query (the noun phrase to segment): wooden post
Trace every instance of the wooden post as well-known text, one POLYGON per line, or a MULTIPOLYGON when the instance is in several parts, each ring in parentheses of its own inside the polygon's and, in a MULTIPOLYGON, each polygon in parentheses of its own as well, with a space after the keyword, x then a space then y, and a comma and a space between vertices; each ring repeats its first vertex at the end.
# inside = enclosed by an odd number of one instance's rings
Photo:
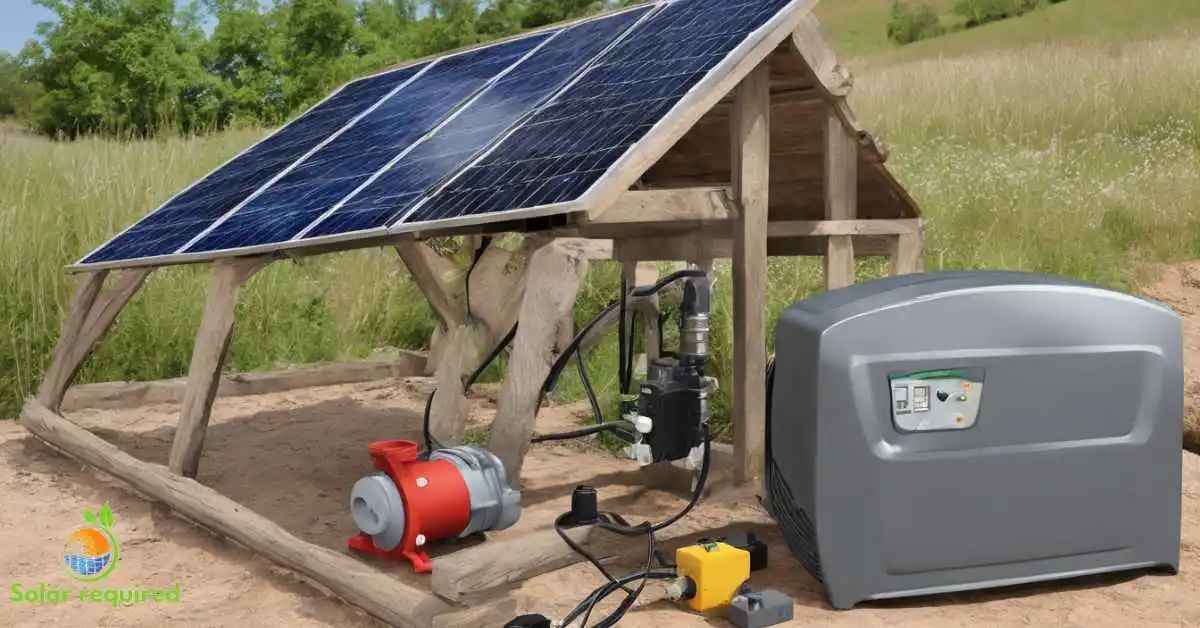
MULTIPOLYGON (((854 137, 831 105, 826 113, 825 128, 825 214, 826 220, 852 220, 857 219, 858 145, 854 137)), ((827 251, 824 259, 827 289, 835 289, 853 284, 855 280, 855 258, 852 236, 828 236, 827 241, 827 251)))
POLYGON ((890 274, 897 275, 923 272, 923 229, 919 227, 917 231, 902 234, 892 237, 889 242, 890 274))
POLYGON ((571 239, 560 239, 538 249, 529 261, 527 284, 539 286, 537 290, 526 290, 520 309, 520 324, 514 339, 506 376, 498 403, 498 409, 490 431, 488 449, 502 459, 510 482, 517 486, 523 462, 534 430, 535 416, 540 398, 540 389, 553 363, 553 350, 559 321, 572 308, 587 268, 588 258, 585 250, 571 239))
MULTIPOLYGON (((634 380, 645 376, 650 361, 658 359, 659 336, 657 322, 660 311, 658 294, 636 300, 636 307, 626 311, 628 315, 627 325, 631 324, 634 312, 640 314, 644 331, 642 337, 643 343, 642 352, 634 355, 634 380)), ((657 265, 651 262, 622 261, 622 273, 630 290, 636 287, 652 285, 660 278, 657 265)))
POLYGON ((448 329, 461 324, 465 321, 466 313, 460 303, 456 303, 447 289, 439 270, 434 268, 435 261, 443 258, 423 243, 411 239, 396 244, 395 249, 413 280, 426 298, 443 329, 448 329))
POLYGON ((199 330, 196 336, 180 417, 170 452, 168 467, 171 472, 188 477, 196 477, 205 435, 221 372, 226 359, 234 325, 237 300, 240 289, 251 276, 272 261, 268 256, 221 259, 215 262, 208 295, 199 330))
POLYGON ((766 295, 769 167, 770 153, 770 85, 769 66, 764 62, 745 78, 736 91, 731 122, 733 195, 738 207, 738 215, 735 219, 733 251, 734 367, 732 424, 735 441, 734 484, 743 484, 756 477, 762 467, 765 425, 765 374, 766 352, 765 311, 766 295))
POLYGON ((109 271, 90 273, 82 279, 64 317, 58 342, 38 392, 38 400, 44 406, 57 412, 68 389, 85 360, 96 344, 111 326, 120 312, 143 284, 152 269, 123 270, 109 289, 102 290, 109 271))

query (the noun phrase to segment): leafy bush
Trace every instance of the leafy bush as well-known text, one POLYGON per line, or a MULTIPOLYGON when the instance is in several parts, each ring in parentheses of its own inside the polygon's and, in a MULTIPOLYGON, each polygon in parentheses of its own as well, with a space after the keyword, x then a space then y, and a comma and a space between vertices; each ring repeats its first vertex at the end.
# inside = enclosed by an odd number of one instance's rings
POLYGON ((945 31, 935 10, 926 4, 922 3, 913 8, 906 3, 895 0, 892 5, 889 20, 887 26, 887 35, 889 40, 898 45, 905 45, 923 39, 940 35, 945 31))
POLYGON ((966 27, 970 28, 991 22, 997 21, 1019 16, 1035 9, 1044 4, 1045 0, 957 0, 954 7, 954 13, 964 18, 966 27))

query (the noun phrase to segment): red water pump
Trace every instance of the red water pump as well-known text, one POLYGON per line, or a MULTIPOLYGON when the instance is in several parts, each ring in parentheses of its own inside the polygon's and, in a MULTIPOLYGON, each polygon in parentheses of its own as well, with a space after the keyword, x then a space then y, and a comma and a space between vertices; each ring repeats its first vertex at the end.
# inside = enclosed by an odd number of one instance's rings
POLYGON ((505 529, 516 523, 520 515, 520 493, 509 486, 502 462, 493 453, 474 447, 438 448, 425 457, 420 456, 417 443, 403 439, 373 442, 368 449, 377 472, 360 479, 352 488, 350 504, 352 516, 360 532, 347 543, 351 549, 386 557, 409 560, 418 574, 432 572, 431 560, 423 548, 432 541, 466 537, 479 532, 505 529))

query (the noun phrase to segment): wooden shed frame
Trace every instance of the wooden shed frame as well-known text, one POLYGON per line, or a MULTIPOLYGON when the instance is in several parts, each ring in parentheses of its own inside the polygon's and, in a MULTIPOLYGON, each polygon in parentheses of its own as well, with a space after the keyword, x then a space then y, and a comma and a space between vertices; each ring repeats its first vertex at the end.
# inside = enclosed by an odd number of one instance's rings
MULTIPOLYGON (((62 399, 88 355, 153 270, 150 266, 84 272, 63 320, 59 340, 36 397, 26 401, 21 423, 40 440, 129 484, 145 496, 307 578, 390 625, 419 628, 490 625, 514 609, 487 605, 461 609, 454 605, 490 589, 579 561, 553 532, 478 546, 436 559, 431 592, 407 584, 351 556, 306 542, 195 480, 209 418, 232 335, 239 291, 254 274, 279 258, 382 245, 394 247, 440 321, 441 346, 432 348, 429 361, 440 385, 459 386, 434 413, 434 431, 452 442, 464 422, 456 408, 464 374, 482 359, 467 348, 494 345, 502 332, 521 319, 489 444, 516 479, 533 430, 533 414, 552 350, 559 346, 589 259, 615 259, 629 278, 642 285, 654 279, 652 261, 684 261, 707 267, 717 258, 732 258, 734 318, 733 436, 732 478, 737 484, 753 481, 763 465, 765 402, 767 256, 823 256, 829 289, 854 283, 855 256, 889 256, 893 275, 922 271, 923 225, 914 202, 885 167, 886 153, 858 124, 847 102, 852 80, 821 34, 808 1, 737 59, 732 67, 686 97, 683 105, 623 158, 622 167, 597 186, 585 211, 570 216, 530 217, 501 224, 464 225, 434 233, 402 234, 375 241, 337 243, 298 251, 215 260, 167 467, 140 461, 61 416, 62 399), (524 232, 527 263, 512 274, 512 255, 490 247, 468 277, 490 273, 494 297, 473 297, 467 305, 447 286, 446 269, 422 240, 443 235, 482 235, 524 232)), ((604 544, 580 530, 578 542, 604 544)))

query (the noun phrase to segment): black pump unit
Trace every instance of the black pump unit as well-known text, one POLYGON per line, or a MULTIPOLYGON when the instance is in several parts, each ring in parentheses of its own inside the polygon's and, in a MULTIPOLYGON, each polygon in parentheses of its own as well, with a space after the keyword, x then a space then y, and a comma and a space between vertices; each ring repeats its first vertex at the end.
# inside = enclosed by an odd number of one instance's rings
POLYGON ((797 559, 822 583, 833 607, 845 609, 861 601, 948 592, 1141 568, 1178 569, 1180 553, 1182 423, 1184 387, 1181 318, 1163 305, 1076 281, 1023 273, 978 271, 929 273, 885 278, 823 293, 792 305, 779 320, 769 384, 765 500, 797 559))

